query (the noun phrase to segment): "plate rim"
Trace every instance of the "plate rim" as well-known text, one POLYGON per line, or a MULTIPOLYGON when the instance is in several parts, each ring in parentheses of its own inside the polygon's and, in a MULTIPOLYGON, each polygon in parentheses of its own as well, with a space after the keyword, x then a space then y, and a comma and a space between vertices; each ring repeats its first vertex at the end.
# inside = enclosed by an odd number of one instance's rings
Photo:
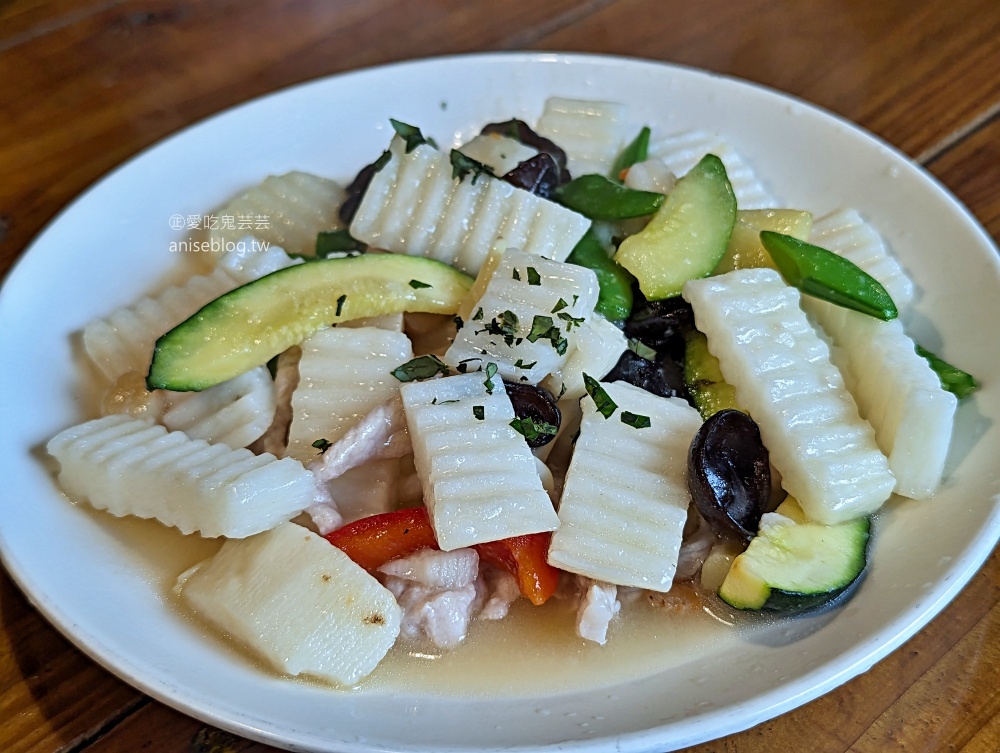
MULTIPOLYGON (((996 243, 972 212, 923 166, 892 145, 844 117, 777 89, 741 78, 684 65, 632 57, 575 52, 522 52, 518 51, 445 55, 392 62, 309 79, 227 107, 200 119, 148 145, 110 170, 67 203, 38 233, 15 260, 0 285, 0 312, 10 288, 16 285, 25 258, 44 243, 45 236, 75 208, 157 148, 185 138, 188 133, 242 109, 255 107, 262 101, 286 96, 289 92, 347 78, 373 74, 390 75, 396 69, 468 61, 528 65, 549 62, 592 65, 641 66, 672 69, 732 82, 789 101, 833 120, 842 127, 874 143, 915 168, 935 188, 939 199, 946 200, 996 253, 996 243)), ((719 723, 719 716, 755 703, 756 699, 691 717, 691 721, 711 724, 716 731, 710 737, 698 736, 682 744, 687 745, 739 732, 813 700, 870 668, 916 634, 964 588, 990 555, 1000 535, 1000 515, 995 498, 991 525, 980 533, 976 540, 993 543, 961 552, 962 571, 915 617, 906 618, 907 628, 897 632, 874 650, 862 651, 856 646, 845 655, 852 658, 848 665, 820 682, 758 713, 758 717, 729 727, 719 723)), ((3 526, 0 526, 0 561, 32 606, 77 648, 113 674, 148 695, 191 716, 253 739, 293 749, 311 749, 305 739, 294 742, 236 718, 222 717, 191 704, 159 677, 151 681, 137 674, 131 661, 107 647, 94 647, 72 619, 55 605, 37 597, 30 575, 11 561, 3 526)), ((575 750, 604 750, 613 739, 629 750, 640 750, 636 746, 661 744, 662 726, 591 741, 574 741, 575 750)), ((367 744, 342 744, 343 751, 371 751, 384 749, 367 744)), ((804 684, 815 675, 824 675, 823 665, 802 677, 796 684, 804 684)), ((540 750, 554 748, 519 746, 502 750, 540 750)), ((993 273, 1000 271, 1000 264, 994 256, 993 273)), ((480 751, 497 750, 501 748, 461 748, 480 751)), ((776 694, 785 687, 771 691, 776 694)))

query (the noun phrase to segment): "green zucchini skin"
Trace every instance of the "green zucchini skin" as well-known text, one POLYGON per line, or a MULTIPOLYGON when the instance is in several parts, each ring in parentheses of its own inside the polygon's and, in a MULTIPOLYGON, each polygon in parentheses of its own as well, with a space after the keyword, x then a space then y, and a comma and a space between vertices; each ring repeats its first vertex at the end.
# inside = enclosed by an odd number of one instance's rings
POLYGON ((788 498, 775 512, 762 518, 760 531, 744 553, 737 557, 719 591, 720 598, 735 608, 752 612, 763 612, 785 616, 815 614, 843 603, 857 590, 866 572, 871 535, 871 519, 866 517, 828 526, 808 521, 794 499, 788 498))
POLYGON ((823 593, 803 594, 772 589, 770 596, 760 611, 783 616, 813 616, 839 607, 849 601, 860 587, 867 573, 867 566, 846 586, 823 593))
POLYGON ((397 254, 370 254, 361 256, 312 261, 281 269, 220 296, 158 339, 146 382, 149 390, 198 391, 226 381, 266 362, 323 327, 354 319, 402 312, 455 313, 472 284, 472 278, 444 263, 427 258, 397 254))

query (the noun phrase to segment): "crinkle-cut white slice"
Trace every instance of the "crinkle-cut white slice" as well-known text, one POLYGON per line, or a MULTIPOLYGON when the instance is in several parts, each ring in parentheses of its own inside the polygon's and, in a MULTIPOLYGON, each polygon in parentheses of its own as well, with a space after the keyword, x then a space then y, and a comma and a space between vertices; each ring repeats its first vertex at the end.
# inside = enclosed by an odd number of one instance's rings
POLYGON ((334 327, 316 332, 301 344, 302 355, 298 365, 299 383, 291 398, 292 417, 285 455, 306 463, 318 457, 320 452, 312 444, 322 438, 334 444, 355 424, 377 406, 398 394, 399 382, 390 372, 413 357, 410 340, 402 333, 370 327, 358 329, 334 327))
POLYGON ((583 419, 564 487, 558 515, 561 522, 552 539, 547 561, 553 566, 605 582, 665 592, 671 589, 690 500, 687 477, 687 458, 691 442, 702 422, 699 413, 680 399, 659 397, 624 382, 601 385, 619 408, 606 419, 589 397, 582 401, 583 419), (651 426, 638 429, 622 420, 624 410, 650 419, 651 426))
POLYGON ((887 322, 816 299, 803 298, 803 307, 824 329, 832 341, 831 361, 840 369, 847 387, 857 402, 860 415, 872 424, 879 447, 888 458, 889 466, 896 479, 895 493, 914 499, 924 499, 934 494, 941 480, 952 433, 957 397, 943 389, 937 376, 925 359, 916 353, 914 341, 906 335, 898 319, 887 322))
POLYGON ((428 145, 418 146, 407 154, 404 141, 397 136, 390 142, 390 160, 373 178, 358 208, 350 228, 352 236, 371 245, 391 251, 434 258, 472 274, 477 273, 490 250, 499 242, 548 258, 564 260, 590 225, 590 221, 578 213, 487 175, 469 175, 455 179, 449 156, 428 145))
POLYGON ((103 318, 89 323, 83 331, 83 343, 88 356, 111 382, 128 371, 147 372, 156 340, 163 334, 188 318, 209 302, 239 285, 226 270, 217 269, 208 275, 192 277, 182 285, 169 288, 156 296, 147 296, 130 306, 120 308, 103 318))
POLYGON ((622 330, 598 314, 593 314, 575 333, 574 347, 570 351, 566 361, 558 372, 551 374, 542 381, 542 386, 554 395, 568 400, 577 399, 585 394, 584 373, 599 380, 613 368, 628 347, 628 342, 622 330))
POLYGON ((598 280, 592 270, 576 265, 544 259, 511 248, 504 252, 481 297, 472 307, 473 313, 458 332, 452 345, 442 359, 456 368, 464 362, 470 372, 492 362, 497 364, 501 376, 515 381, 520 380, 536 384, 547 375, 561 367, 579 336, 583 326, 591 317, 599 292, 598 280), (551 331, 547 337, 537 336, 540 330, 551 331), (539 325, 547 319, 548 326, 539 325))
POLYGON ((661 159, 676 176, 683 176, 708 153, 714 154, 721 159, 725 167, 740 209, 762 209, 781 205, 777 198, 772 195, 758 178, 750 166, 728 141, 719 135, 703 131, 687 131, 662 138, 650 144, 648 157, 661 159))
POLYGON ((676 183, 677 178, 674 174, 661 159, 653 158, 633 165, 628 169, 623 183, 631 189, 667 194, 671 191, 676 183))
POLYGON ((401 610, 390 592, 340 550, 312 532, 293 523, 285 523, 269 531, 238 541, 227 541, 215 556, 180 575, 175 590, 199 617, 242 644, 278 671, 291 676, 305 676, 350 686, 367 676, 388 652, 399 634, 401 610))
POLYGON ((627 133, 627 107, 619 103, 551 97, 547 99, 536 129, 537 133, 553 141, 567 153, 569 171, 575 177, 590 173, 607 175, 631 134, 627 133))
POLYGON ((273 420, 276 408, 274 383, 266 367, 260 366, 237 377, 200 392, 170 393, 170 406, 162 416, 162 422, 170 431, 182 431, 194 439, 203 439, 211 443, 224 443, 234 448, 245 447, 263 435, 273 420))
POLYGON ((251 236, 246 236, 236 243, 237 248, 223 253, 218 262, 218 266, 227 272, 241 285, 258 279, 273 272, 305 262, 302 258, 291 258, 282 248, 272 245, 265 248, 251 236))
POLYGON ((483 372, 403 384, 400 390, 407 417, 416 467, 439 546, 446 551, 509 537, 552 530, 558 525, 558 519, 536 469, 535 460, 523 438, 510 425, 514 412, 499 375, 492 378, 492 394, 488 393, 483 372))
POLYGON ((344 197, 343 188, 334 181, 300 171, 293 171, 283 175, 271 176, 232 199, 215 213, 219 220, 218 227, 209 231, 210 240, 216 240, 223 244, 236 243, 248 234, 264 242, 280 247, 290 253, 314 255, 317 232, 340 227, 338 212, 344 197))
POLYGON ((537 155, 537 150, 509 137, 491 133, 478 135, 458 148, 460 152, 469 157, 490 167, 497 176, 502 176, 514 169, 519 164, 537 155))
POLYGON ((848 208, 837 210, 814 220, 809 239, 812 244, 820 246, 847 258, 881 283, 890 295, 901 314, 910 305, 915 295, 914 286, 879 234, 856 210, 848 208))
POLYGON ((278 460, 271 455, 255 455, 249 451, 192 439, 181 432, 168 432, 164 427, 121 415, 92 420, 64 431, 48 442, 47 451, 60 462, 59 482, 69 496, 87 499, 92 506, 118 516, 130 515, 156 519, 185 533, 199 532, 202 536, 240 538, 271 528, 314 503, 317 492, 314 477, 301 464, 290 459, 278 460))
POLYGON ((871 513, 887 500, 896 484, 886 459, 877 447, 872 427, 858 415, 857 405, 845 387, 840 373, 830 361, 829 350, 813 329, 799 305, 799 291, 786 285, 776 271, 768 269, 746 269, 687 283, 682 294, 692 304, 697 328, 706 335, 710 352, 719 359, 722 375, 735 389, 737 401, 757 422, 772 463, 781 474, 783 487, 798 500, 811 521, 832 524, 871 513))

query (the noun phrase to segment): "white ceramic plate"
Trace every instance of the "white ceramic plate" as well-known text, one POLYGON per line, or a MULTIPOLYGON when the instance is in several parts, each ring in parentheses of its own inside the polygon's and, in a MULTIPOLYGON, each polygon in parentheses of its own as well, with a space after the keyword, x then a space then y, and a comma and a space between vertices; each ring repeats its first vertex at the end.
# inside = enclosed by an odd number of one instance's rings
POLYGON ((894 150, 846 122, 786 96, 726 78, 662 64, 580 55, 515 54, 436 59, 355 72, 286 90, 218 115, 159 144, 112 173, 76 201, 49 226, 9 275, 0 297, 0 379, 4 424, 0 437, 0 476, 3 480, 0 549, 6 567, 42 613, 85 652, 135 686, 184 712, 247 736, 298 750, 335 751, 539 750, 663 751, 731 733, 796 707, 864 671, 920 628, 958 592, 990 553, 998 533, 1000 365, 988 328, 1000 320, 997 254, 986 234, 949 192, 894 150), (612 100, 629 104, 633 119, 664 134, 695 127, 723 131, 778 196, 819 214, 844 205, 860 208, 883 233, 923 292, 910 328, 920 342, 977 375, 986 387, 959 409, 947 484, 931 502, 894 504, 880 522, 868 578, 852 602, 825 619, 790 623, 769 634, 667 672, 600 689, 583 687, 534 697, 456 698, 417 691, 340 693, 271 676, 206 637, 173 606, 166 592, 181 563, 161 544, 137 545, 136 531, 71 505, 58 493, 39 449, 52 434, 86 417, 73 336, 88 321, 132 300, 177 266, 168 244, 184 235, 168 226, 171 215, 206 214, 235 192, 269 174, 301 169, 345 180, 386 145, 388 116, 416 124, 442 141, 470 136, 482 123, 517 116, 533 123, 549 95, 612 100))

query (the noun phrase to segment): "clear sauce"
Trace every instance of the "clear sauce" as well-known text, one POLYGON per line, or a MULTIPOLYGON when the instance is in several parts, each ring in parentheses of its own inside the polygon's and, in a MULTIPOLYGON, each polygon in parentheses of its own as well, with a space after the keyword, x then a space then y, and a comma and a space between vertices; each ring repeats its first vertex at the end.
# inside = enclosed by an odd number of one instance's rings
POLYGON ((738 640, 740 632, 706 612, 695 610, 681 614, 653 606, 643 597, 612 621, 605 646, 583 640, 575 635, 575 608, 571 603, 552 600, 542 607, 534 607, 524 599, 516 602, 507 618, 496 622, 473 620, 467 640, 453 652, 425 651, 400 641, 372 674, 358 687, 378 691, 415 691, 439 695, 486 696, 518 696, 606 686, 663 672, 714 652, 738 640))
MULTIPOLYGON (((730 626, 723 604, 705 596, 704 604, 680 612, 669 607, 655 607, 643 596, 626 605, 612 622, 605 646, 583 640, 575 635, 575 604, 554 599, 539 608, 522 599, 515 602, 508 617, 501 621, 473 620, 465 643, 450 652, 399 641, 371 675, 349 692, 382 693, 408 692, 446 696, 518 696, 606 686, 663 672, 736 644, 746 631, 730 626)), ((133 571, 220 650, 235 653, 264 672, 275 673, 251 654, 205 624, 172 591, 178 575, 211 556, 222 546, 222 541, 186 535, 151 520, 120 518, 80 505, 128 550, 133 571)), ((330 686, 333 693, 346 690, 330 686)))

